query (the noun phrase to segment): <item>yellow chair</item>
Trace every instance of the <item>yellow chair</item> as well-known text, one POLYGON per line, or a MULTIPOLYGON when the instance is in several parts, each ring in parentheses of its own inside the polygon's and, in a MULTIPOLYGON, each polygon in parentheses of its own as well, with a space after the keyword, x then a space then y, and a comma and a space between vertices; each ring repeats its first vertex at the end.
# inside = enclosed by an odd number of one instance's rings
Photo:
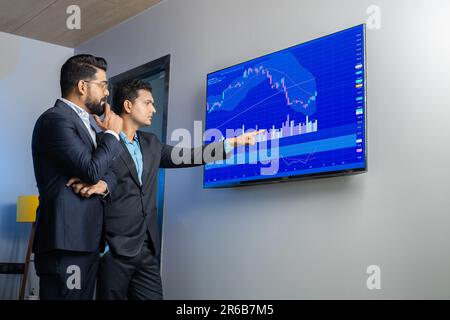
POLYGON ((19 196, 17 202, 17 208, 16 221, 21 222, 32 223, 32 225, 29 239, 24 268, 24 272, 22 276, 20 291, 19 296, 19 300, 24 300, 26 284, 28 275, 30 261, 32 250, 35 231, 36 212, 39 205, 39 199, 37 195, 27 195, 25 196, 19 196))

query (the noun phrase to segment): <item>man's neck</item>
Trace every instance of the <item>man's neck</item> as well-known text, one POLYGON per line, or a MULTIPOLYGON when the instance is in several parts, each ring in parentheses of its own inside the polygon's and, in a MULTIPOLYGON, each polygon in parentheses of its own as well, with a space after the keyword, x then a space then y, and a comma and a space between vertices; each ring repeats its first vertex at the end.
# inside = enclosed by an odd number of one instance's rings
POLYGON ((138 126, 127 119, 123 119, 123 128, 122 130, 125 134, 127 138, 130 142, 133 141, 136 133, 139 128, 138 126))
POLYGON ((81 108, 87 112, 90 113, 90 112, 83 102, 81 100, 74 96, 68 96, 63 98, 73 103, 77 106, 81 108))

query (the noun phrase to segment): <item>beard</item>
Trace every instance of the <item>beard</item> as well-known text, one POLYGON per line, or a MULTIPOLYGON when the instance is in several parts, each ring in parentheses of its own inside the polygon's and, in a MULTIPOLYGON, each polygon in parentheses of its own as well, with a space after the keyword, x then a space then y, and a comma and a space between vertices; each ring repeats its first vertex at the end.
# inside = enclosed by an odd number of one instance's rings
POLYGON ((87 107, 91 114, 99 116, 101 116, 104 112, 105 105, 106 101, 106 97, 105 97, 100 100, 101 101, 96 102, 89 99, 85 104, 86 108, 87 107))

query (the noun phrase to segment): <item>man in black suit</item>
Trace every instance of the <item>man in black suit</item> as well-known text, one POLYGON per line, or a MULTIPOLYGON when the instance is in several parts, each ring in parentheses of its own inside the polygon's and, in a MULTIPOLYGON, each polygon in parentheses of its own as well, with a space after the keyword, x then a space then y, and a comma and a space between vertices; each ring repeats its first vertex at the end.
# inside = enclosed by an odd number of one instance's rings
MULTIPOLYGON (((120 135, 124 152, 113 162, 113 171, 117 179, 117 185, 111 201, 105 208, 105 221, 106 239, 110 250, 101 258, 97 286, 97 299, 163 299, 159 264, 160 250, 160 238, 157 221, 156 198, 158 168, 171 168, 190 167, 226 158, 225 145, 231 151, 235 145, 255 144, 255 136, 265 130, 246 134, 220 142, 211 143, 206 147, 192 148, 177 148, 161 143, 154 134, 138 131, 141 127, 150 125, 152 117, 155 112, 151 86, 138 80, 132 80, 121 84, 114 90, 114 111, 124 119, 123 131, 120 135), (200 163, 195 164, 195 159, 201 159, 200 163)), ((74 185, 78 190, 91 187, 86 184, 74 185)))
POLYGON ((35 264, 37 273, 40 278, 40 299, 92 299, 98 266, 103 222, 103 202, 110 196, 116 180, 112 174, 107 174, 114 160, 122 151, 118 134, 122 131, 123 120, 112 112, 106 102, 106 98, 109 94, 107 87, 108 83, 106 76, 107 62, 102 58, 86 55, 78 55, 68 59, 61 69, 60 82, 62 97, 56 101, 55 105, 40 116, 35 125, 32 140, 32 155, 40 202, 37 214, 37 224, 34 242, 35 264), (84 198, 74 193, 69 186, 78 180, 70 178, 75 176, 97 187, 89 189, 90 198, 84 198), (94 115, 98 125, 106 132, 98 140, 95 132, 90 125, 89 114, 94 115), (98 116, 104 113, 105 117, 102 121, 98 116))

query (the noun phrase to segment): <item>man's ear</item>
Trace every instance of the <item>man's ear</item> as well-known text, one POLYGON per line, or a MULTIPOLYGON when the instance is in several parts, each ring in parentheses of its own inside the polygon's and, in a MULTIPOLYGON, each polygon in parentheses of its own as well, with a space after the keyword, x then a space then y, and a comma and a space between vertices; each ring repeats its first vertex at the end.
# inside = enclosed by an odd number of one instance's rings
POLYGON ((87 91, 87 86, 85 81, 81 80, 79 80, 77 84, 77 90, 79 95, 85 95, 87 91))
POLYGON ((127 112, 127 114, 131 113, 132 109, 132 105, 131 101, 127 100, 125 100, 123 104, 123 108, 126 114, 127 112))

